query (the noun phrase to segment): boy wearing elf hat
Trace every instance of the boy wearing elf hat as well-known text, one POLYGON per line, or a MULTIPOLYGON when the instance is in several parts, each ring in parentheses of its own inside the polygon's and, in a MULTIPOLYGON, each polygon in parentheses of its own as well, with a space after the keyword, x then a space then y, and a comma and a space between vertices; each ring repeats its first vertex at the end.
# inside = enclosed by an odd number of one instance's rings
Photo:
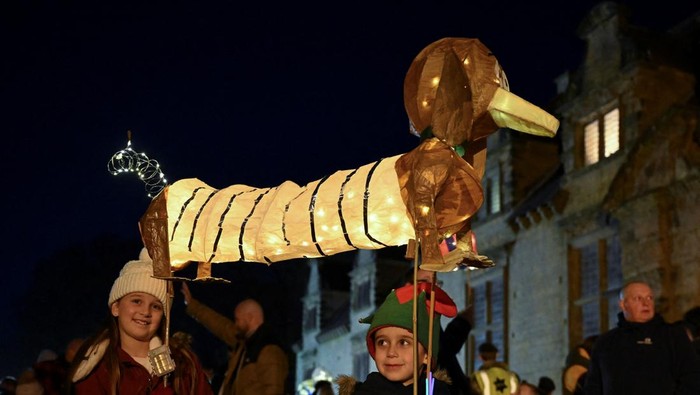
MULTIPOLYGON (((439 346, 440 324, 440 316, 454 317, 456 313, 456 306, 449 296, 441 289, 428 283, 419 283, 415 291, 413 285, 407 285, 392 291, 375 313, 359 321, 370 325, 366 338, 369 355, 374 359, 378 372, 371 372, 364 381, 360 382, 350 376, 340 376, 337 381, 340 395, 385 394, 413 394, 414 368, 413 303, 418 304, 416 309, 418 378, 418 393, 426 394, 426 377, 432 377, 439 346), (435 302, 432 308, 433 316, 431 321, 431 295, 435 302)), ((428 393, 438 395, 450 393, 445 380, 450 380, 443 371, 437 371, 428 393)))

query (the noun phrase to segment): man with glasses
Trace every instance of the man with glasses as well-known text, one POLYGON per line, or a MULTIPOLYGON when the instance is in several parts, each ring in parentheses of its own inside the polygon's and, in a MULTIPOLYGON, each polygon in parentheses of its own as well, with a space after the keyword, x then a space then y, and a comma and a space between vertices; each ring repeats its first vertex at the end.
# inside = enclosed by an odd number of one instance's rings
POLYGON ((589 370, 585 385, 585 394, 592 395, 627 394, 643 395, 676 394, 700 394, 700 360, 693 350, 688 338, 679 326, 666 323, 662 317, 655 312, 654 294, 649 284, 642 281, 633 281, 625 284, 620 292, 618 322, 617 326, 599 337, 594 346, 589 370))

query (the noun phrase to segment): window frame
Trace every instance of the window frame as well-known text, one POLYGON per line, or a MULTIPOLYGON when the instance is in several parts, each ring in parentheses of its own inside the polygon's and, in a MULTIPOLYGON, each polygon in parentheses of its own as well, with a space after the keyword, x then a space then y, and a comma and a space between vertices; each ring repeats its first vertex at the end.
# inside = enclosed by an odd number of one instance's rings
POLYGON ((318 329, 319 325, 318 319, 319 315, 318 310, 318 305, 308 306, 304 311, 303 322, 303 329, 307 331, 312 331, 318 329))
POLYGON ((359 282, 353 283, 352 302, 352 306, 351 304, 353 310, 358 310, 366 308, 370 306, 372 301, 371 296, 372 285, 371 280, 367 278, 359 282))
POLYGON ((492 215, 497 214, 503 211, 503 180, 502 167, 500 163, 498 163, 494 170, 486 173, 485 197, 486 215, 492 215))
POLYGON ((569 269, 568 282, 569 288, 568 301, 568 315, 569 337, 571 344, 580 343, 586 336, 603 333, 616 323, 613 319, 619 309, 615 301, 623 284, 622 259, 622 250, 618 232, 612 228, 605 228, 588 235, 575 239, 568 245, 568 265, 569 269), (583 287, 582 249, 595 245, 597 261, 597 290, 591 294, 585 294, 583 287), (584 319, 583 306, 591 306, 591 302, 596 302, 597 311, 598 329, 595 333, 584 333, 584 319), (610 278, 611 273, 618 274, 618 278, 610 278), (618 248, 617 252, 611 249, 618 248))
POLYGON ((622 125, 623 113, 619 104, 615 102, 602 107, 597 111, 579 121, 577 129, 575 143, 575 160, 576 168, 582 169, 590 167, 606 161, 606 159, 613 157, 623 149, 623 129, 622 125), (605 121, 608 116, 617 110, 617 149, 606 155, 606 143, 609 139, 605 121), (597 159, 593 162, 587 164, 586 137, 588 126, 594 123, 596 124, 597 140, 597 159))
POLYGON ((370 371, 370 358, 371 358, 367 352, 366 345, 366 340, 364 336, 359 334, 352 337, 351 341, 352 347, 352 373, 354 377, 366 377, 370 371))
POLYGON ((507 363, 508 349, 508 271, 506 266, 503 270, 491 275, 467 285, 468 300, 471 300, 474 307, 473 327, 467 340, 468 348, 465 354, 465 365, 469 374, 479 368, 478 345, 486 341, 496 344, 503 361, 507 363), (494 299, 495 291, 500 292, 501 306, 496 307, 494 299), (478 307, 478 303, 484 303, 483 308, 478 307), (477 317, 479 313, 483 313, 484 317, 477 317), (483 292, 482 298, 476 294, 483 292), (501 313, 496 315, 497 310, 501 313), (500 285, 500 289, 495 288, 500 285))

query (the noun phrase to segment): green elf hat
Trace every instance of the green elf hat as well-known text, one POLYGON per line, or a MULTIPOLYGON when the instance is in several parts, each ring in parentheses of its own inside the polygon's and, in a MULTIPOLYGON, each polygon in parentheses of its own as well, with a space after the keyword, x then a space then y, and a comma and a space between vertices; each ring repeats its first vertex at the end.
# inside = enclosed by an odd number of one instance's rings
MULTIPOLYGON (((374 333, 384 327, 393 326, 400 327, 412 332, 413 328, 413 309, 414 285, 406 285, 391 292, 374 314, 360 320, 360 323, 371 324, 366 337, 367 348, 373 359, 375 355, 374 333)), ((417 284, 417 333, 418 341, 427 351, 429 343, 429 314, 431 289, 435 291, 435 300, 433 326, 432 353, 431 357, 433 362, 436 361, 439 348, 440 320, 441 315, 449 317, 454 317, 458 311, 452 299, 440 288, 429 283, 422 282, 417 284)), ((432 362, 430 366, 436 366, 432 362)))

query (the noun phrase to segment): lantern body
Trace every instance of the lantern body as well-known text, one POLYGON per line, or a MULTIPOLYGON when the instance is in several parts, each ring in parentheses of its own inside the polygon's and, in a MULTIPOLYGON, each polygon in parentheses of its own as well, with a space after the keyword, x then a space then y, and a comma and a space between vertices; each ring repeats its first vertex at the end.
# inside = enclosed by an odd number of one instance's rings
POLYGON ((406 244, 415 234, 402 199, 394 166, 399 155, 354 169, 338 171, 327 177, 309 183, 302 187, 289 180, 273 188, 257 188, 244 185, 233 185, 223 189, 216 189, 197 179, 183 179, 167 187, 164 192, 167 197, 167 233, 170 265, 176 270, 190 261, 213 263, 243 261, 269 263, 297 258, 326 256, 355 249, 373 249, 406 244))

